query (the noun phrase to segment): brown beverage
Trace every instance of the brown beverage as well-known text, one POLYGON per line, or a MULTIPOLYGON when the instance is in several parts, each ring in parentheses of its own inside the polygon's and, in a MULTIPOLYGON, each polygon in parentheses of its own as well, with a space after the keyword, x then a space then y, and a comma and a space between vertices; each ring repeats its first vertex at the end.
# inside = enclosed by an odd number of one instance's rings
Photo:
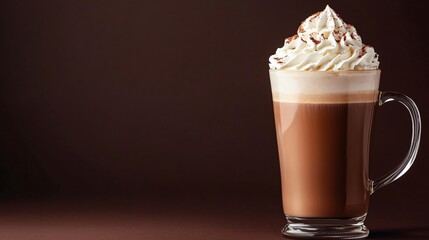
POLYGON ((305 72, 270 70, 270 76, 272 89, 282 184, 282 193, 283 207, 285 215, 291 217, 328 219, 347 218, 364 217, 368 209, 369 197, 371 191, 371 184, 368 174, 369 148, 371 128, 375 104, 377 100, 380 71, 315 72, 305 72))
POLYGON ((341 103, 295 103, 274 101, 274 108, 281 170, 282 174, 282 194, 284 213, 289 216, 328 218, 345 218, 361 216, 367 212, 370 192, 370 185, 368 181, 368 165, 370 132, 375 102, 341 103))

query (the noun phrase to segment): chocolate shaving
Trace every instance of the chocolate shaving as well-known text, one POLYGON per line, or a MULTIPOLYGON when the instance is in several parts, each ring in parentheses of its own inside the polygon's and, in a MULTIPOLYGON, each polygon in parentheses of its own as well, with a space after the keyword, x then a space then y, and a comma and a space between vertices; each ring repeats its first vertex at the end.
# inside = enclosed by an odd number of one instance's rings
POLYGON ((343 40, 346 46, 349 46, 354 44, 351 44, 345 40, 347 40, 347 35, 344 35, 343 40))
POLYGON ((310 17, 310 21, 311 21, 318 17, 321 13, 322 12, 318 12, 316 13, 311 16, 310 17))
POLYGON ((285 41, 286 43, 290 43, 291 41, 296 39, 297 37, 298 39, 298 35, 296 34, 292 36, 287 38, 285 41))
POLYGON ((297 31, 298 33, 302 33, 305 32, 303 25, 304 21, 299 27, 297 31))
POLYGON ((322 41, 318 40, 317 40, 311 36, 310 35, 310 40, 314 42, 316 45, 320 43, 322 41))
POLYGON ((358 57, 359 58, 363 57, 367 52, 366 49, 367 45, 364 45, 362 48, 358 57))
MULTIPOLYGON (((344 23, 344 21, 340 16, 340 15, 336 13, 336 15, 337 19, 344 23)), ((348 23, 348 25, 349 25, 349 24, 348 23)))

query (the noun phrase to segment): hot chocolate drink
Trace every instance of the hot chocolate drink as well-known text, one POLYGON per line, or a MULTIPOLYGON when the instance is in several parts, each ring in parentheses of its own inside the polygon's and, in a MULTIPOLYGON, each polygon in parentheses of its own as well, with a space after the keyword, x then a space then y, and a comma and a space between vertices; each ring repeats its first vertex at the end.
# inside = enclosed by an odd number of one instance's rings
POLYGON ((278 144, 286 147, 279 148, 280 165, 282 174, 283 204, 284 212, 289 215, 302 217, 343 218, 361 216, 367 212, 370 189, 368 178, 368 163, 370 132, 374 107, 374 102, 360 103, 341 103, 335 104, 313 103, 293 103, 274 101, 274 108, 278 140, 278 144))
POLYGON ((270 58, 270 75, 273 97, 282 181, 283 207, 286 216, 329 218, 346 218, 364 216, 367 210, 370 187, 368 176, 368 165, 370 132, 374 107, 377 99, 379 81, 378 56, 372 47, 363 44, 360 37, 353 26, 345 23, 328 5, 324 11, 315 14, 303 21, 296 35, 286 39, 283 47, 278 49, 270 58))
POLYGON ((379 71, 361 71, 336 73, 318 72, 308 72, 304 73, 293 71, 288 72, 270 71, 271 77, 275 118, 282 180, 282 195, 284 213, 288 216, 303 217, 334 218, 349 218, 361 216, 367 212, 370 189, 368 172, 369 144, 374 107, 377 100, 379 71), (298 85, 305 81, 308 85, 298 85))

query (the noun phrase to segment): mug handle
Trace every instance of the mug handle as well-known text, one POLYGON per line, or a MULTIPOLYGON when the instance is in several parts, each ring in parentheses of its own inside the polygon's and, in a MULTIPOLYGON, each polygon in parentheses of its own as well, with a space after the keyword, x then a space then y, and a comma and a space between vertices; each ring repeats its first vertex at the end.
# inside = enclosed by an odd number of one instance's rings
POLYGON ((412 133, 411 144, 409 150, 407 154, 399 166, 395 169, 379 179, 371 182, 371 194, 377 190, 393 182, 399 178, 409 170, 413 163, 416 158, 418 150, 420 144, 421 130, 421 117, 417 107, 413 100, 407 96, 403 94, 395 92, 379 92, 379 106, 380 106, 387 102, 396 101, 400 103, 406 107, 410 113, 412 126, 412 133))

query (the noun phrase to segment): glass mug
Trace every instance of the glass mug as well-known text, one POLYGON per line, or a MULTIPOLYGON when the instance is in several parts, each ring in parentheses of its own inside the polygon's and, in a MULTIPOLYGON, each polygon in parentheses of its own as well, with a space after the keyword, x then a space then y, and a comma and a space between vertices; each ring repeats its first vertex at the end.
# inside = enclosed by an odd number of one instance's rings
POLYGON ((272 90, 281 175, 283 210, 288 222, 281 232, 286 236, 302 238, 363 238, 368 236, 369 232, 364 223, 368 208, 369 196, 378 189, 391 183, 403 175, 411 166, 416 157, 420 141, 421 127, 420 115, 417 107, 411 99, 403 94, 392 92, 378 92, 381 70, 325 72, 293 71, 286 70, 269 70, 272 90), (412 135, 411 146, 402 163, 394 170, 377 181, 369 180, 369 152, 371 129, 375 105, 381 105, 391 101, 398 101, 409 110, 412 121, 412 135))

